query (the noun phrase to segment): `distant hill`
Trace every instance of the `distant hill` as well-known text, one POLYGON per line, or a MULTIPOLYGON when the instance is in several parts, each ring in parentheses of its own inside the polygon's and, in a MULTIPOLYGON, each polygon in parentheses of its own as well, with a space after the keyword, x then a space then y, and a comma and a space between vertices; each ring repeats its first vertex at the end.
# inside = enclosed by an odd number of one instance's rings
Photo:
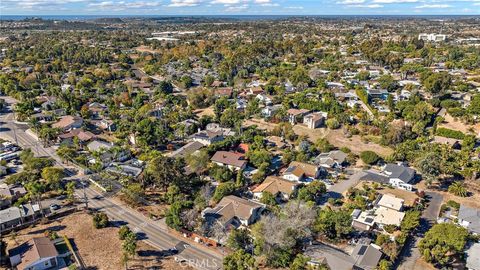
POLYGON ((118 18, 97 18, 99 19, 95 19, 94 22, 99 23, 123 23, 124 21, 122 19, 118 18))

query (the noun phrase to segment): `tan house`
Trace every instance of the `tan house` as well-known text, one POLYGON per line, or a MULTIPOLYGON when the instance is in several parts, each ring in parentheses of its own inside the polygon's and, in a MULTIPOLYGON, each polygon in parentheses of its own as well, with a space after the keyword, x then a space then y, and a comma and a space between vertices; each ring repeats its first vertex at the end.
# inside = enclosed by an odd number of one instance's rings
POLYGON ((272 194, 278 198, 282 200, 288 200, 292 194, 296 191, 300 184, 298 182, 294 182, 283 179, 279 177, 273 176, 269 176, 263 181, 264 182, 252 190, 254 198, 261 199, 263 192, 268 192, 272 194))
POLYGON ((59 121, 53 124, 52 125, 53 128, 57 128, 62 130, 64 131, 68 131, 73 129, 77 129, 81 127, 83 123, 83 119, 80 117, 68 115, 67 116, 63 116, 59 121))
POLYGON ((51 240, 45 237, 37 237, 39 238, 34 238, 19 246, 13 249, 9 250, 10 263, 18 270, 35 270, 58 269, 58 262, 57 257, 59 254, 51 240))
POLYGON ((247 162, 244 154, 235 152, 219 151, 217 151, 211 159, 211 161, 218 165, 223 166, 225 166, 232 170, 241 170, 245 168, 247 164, 247 162))
POLYGON ((219 202, 215 208, 208 208, 202 211, 202 217, 210 223, 215 222, 219 222, 222 226, 226 228, 231 226, 235 228, 242 226, 248 226, 254 223, 259 219, 261 214, 265 207, 265 205, 260 203, 244 199, 233 195, 230 195, 225 197, 219 202))
POLYGON ((301 181, 305 181, 309 179, 317 179, 320 175, 321 171, 319 167, 315 165, 301 162, 294 161, 290 163, 288 167, 283 174, 282 178, 286 179, 286 180, 299 182, 301 181))

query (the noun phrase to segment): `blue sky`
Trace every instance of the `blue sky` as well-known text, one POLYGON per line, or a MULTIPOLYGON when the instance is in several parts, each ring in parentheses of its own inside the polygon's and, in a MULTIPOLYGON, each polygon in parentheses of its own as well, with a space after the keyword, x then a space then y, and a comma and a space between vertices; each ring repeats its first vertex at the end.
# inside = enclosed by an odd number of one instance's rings
POLYGON ((459 0, 455 1, 449 0, 0 0, 0 15, 110 15, 231 15, 285 15, 289 14, 296 15, 353 15, 357 14, 388 15, 424 15, 447 14, 480 14, 480 0, 459 0))

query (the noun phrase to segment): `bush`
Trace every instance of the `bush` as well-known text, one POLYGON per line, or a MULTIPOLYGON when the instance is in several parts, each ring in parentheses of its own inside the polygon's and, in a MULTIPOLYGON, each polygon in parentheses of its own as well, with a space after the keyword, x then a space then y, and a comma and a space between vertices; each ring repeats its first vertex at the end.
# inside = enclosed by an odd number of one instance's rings
POLYGON ((447 128, 440 127, 436 129, 436 135, 449 138, 455 139, 462 140, 465 138, 465 134, 460 131, 456 130, 449 129, 447 128))
POLYGON ((109 220, 108 216, 104 213, 95 213, 93 217, 93 221, 94 227, 98 229, 107 227, 109 222, 109 220))
POLYGON ((119 237, 120 240, 124 240, 131 232, 132 234, 132 232, 128 226, 124 225, 122 227, 121 225, 119 232, 118 231, 119 237))
POLYGON ((340 124, 338 120, 334 118, 333 118, 326 120, 326 124, 329 129, 338 129, 340 126, 340 124))
POLYGON ((371 165, 376 163, 380 158, 375 152, 371 151, 363 151, 362 153, 361 151, 360 157, 364 163, 371 165))

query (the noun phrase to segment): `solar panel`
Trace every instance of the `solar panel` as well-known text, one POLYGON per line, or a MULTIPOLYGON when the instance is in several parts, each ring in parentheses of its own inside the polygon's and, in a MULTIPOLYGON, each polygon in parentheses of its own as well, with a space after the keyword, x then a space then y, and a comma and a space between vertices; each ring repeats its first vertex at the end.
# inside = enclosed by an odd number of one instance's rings
POLYGON ((358 255, 364 255, 366 250, 367 250, 367 247, 369 246, 361 246, 358 252, 358 255))

